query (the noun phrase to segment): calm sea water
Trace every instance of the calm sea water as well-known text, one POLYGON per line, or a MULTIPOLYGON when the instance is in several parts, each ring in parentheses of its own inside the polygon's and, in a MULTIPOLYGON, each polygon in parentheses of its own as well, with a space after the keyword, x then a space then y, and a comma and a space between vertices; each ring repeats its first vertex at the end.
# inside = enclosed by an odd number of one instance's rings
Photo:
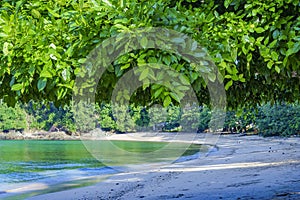
MULTIPOLYGON (((186 148, 186 145, 177 144, 171 148, 167 148, 162 154, 155 154, 155 157, 141 155, 149 155, 157 150, 163 149, 168 143, 153 142, 114 141, 112 146, 110 141, 90 141, 83 144, 82 141, 0 141, 0 199, 15 199, 17 196, 10 196, 19 194, 18 199, 20 199, 39 194, 63 190, 71 188, 89 185, 100 181, 110 174, 116 173, 126 165, 152 162, 162 162, 177 158, 174 149, 186 148), (99 154, 105 158, 105 162, 101 162, 95 158, 99 154), (132 152, 137 153, 130 156, 125 153, 132 152), (91 149, 96 151, 91 154, 91 149), (119 153, 120 150, 126 154, 119 153), (100 153, 105 151, 105 154, 100 153), (105 165, 114 166, 109 167, 105 165)), ((199 145, 192 145, 184 154, 184 156, 189 156, 199 152, 199 145)))

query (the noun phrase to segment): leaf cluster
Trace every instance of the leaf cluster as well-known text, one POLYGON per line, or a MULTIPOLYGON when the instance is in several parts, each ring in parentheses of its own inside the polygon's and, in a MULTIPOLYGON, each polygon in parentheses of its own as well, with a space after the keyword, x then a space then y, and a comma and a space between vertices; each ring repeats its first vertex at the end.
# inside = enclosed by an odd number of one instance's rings
MULTIPOLYGON (((50 0, 46 1, 34 0, 22 1, 2 0, 0 6, 0 98, 12 106, 19 100, 27 103, 30 99, 53 101, 57 105, 65 104, 70 102, 74 87, 74 80, 83 71, 85 59, 94 48, 106 39, 121 33, 128 33, 143 27, 162 27, 186 34, 193 39, 206 50, 224 78, 224 84, 227 94, 229 107, 237 107, 241 105, 255 105, 270 101, 280 101, 293 102, 299 99, 300 67, 300 5, 298 0, 268 0, 264 1, 256 0, 246 0, 204 1, 184 0, 176 2, 169 0, 130 1, 70 0, 50 0)), ((108 101, 118 80, 130 69, 137 68, 139 78, 143 83, 142 87, 130 96, 132 102, 143 102, 158 103, 165 106, 179 102, 183 97, 187 89, 186 84, 191 84, 200 103, 209 103, 209 95, 206 82, 190 63, 175 52, 168 52, 155 49, 141 49, 124 55, 116 59, 106 71, 99 82, 96 94, 98 102, 108 101), (171 84, 166 80, 165 75, 154 74, 153 69, 142 65, 146 63, 154 63, 167 65, 181 74, 181 78, 171 84), (148 82, 154 77, 159 84, 152 84, 148 82)), ((193 44, 186 44, 184 38, 168 38, 180 46, 189 46, 193 49, 193 44)), ((141 46, 147 46, 150 41, 143 37, 140 41, 141 46)), ((213 81, 217 78, 211 74, 208 78, 213 81)), ((119 48, 110 43, 112 51, 119 48)))

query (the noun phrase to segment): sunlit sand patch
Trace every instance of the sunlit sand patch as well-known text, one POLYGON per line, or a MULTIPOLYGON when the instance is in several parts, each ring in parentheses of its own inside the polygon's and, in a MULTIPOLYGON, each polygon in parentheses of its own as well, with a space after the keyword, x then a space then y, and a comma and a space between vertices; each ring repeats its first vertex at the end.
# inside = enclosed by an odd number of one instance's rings
POLYGON ((11 189, 4 192, 8 193, 15 193, 26 192, 39 190, 43 190, 48 188, 48 185, 41 183, 31 183, 33 184, 29 184, 25 186, 19 188, 11 189))
MULTIPOLYGON (((300 161, 298 160, 287 160, 289 161, 273 162, 266 163, 260 162, 252 162, 238 163, 224 164, 208 165, 196 167, 180 168, 172 168, 171 172, 172 171, 189 172, 205 171, 208 170, 216 170, 231 169, 250 168, 260 167, 264 167, 273 166, 271 167, 289 164, 300 164, 300 161)), ((166 168, 165 169, 161 169, 161 171, 166 172, 170 171, 170 169, 166 168)))

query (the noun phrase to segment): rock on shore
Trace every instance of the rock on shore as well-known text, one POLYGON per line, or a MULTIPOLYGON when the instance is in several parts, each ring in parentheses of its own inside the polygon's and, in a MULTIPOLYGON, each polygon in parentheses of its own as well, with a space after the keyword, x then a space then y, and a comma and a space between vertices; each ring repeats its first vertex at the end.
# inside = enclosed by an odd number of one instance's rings
POLYGON ((48 132, 44 131, 34 132, 25 132, 11 131, 7 133, 0 132, 0 140, 79 140, 80 138, 80 136, 76 135, 69 135, 64 132, 48 132))

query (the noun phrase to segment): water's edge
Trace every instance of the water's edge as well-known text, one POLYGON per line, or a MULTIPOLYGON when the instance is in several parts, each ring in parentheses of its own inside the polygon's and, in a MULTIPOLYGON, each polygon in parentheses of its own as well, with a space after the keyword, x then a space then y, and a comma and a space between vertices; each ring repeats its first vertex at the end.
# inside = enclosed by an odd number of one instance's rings
MULTIPOLYGON (((87 168, 69 169, 57 170, 59 174, 49 178, 36 181, 32 181, 24 183, 16 183, 13 188, 8 188, 0 190, 0 199, 9 200, 18 199, 25 199, 30 197, 44 194, 57 192, 82 187, 90 186, 105 180, 111 176, 115 174, 120 173, 126 171, 132 167, 124 166, 118 166, 110 167, 104 166, 99 168, 87 168)), ((203 152, 201 153, 199 148, 199 151, 191 155, 179 157, 174 163, 183 162, 187 161, 194 160, 200 157, 203 152)), ((137 164, 142 166, 144 164, 137 164)))

